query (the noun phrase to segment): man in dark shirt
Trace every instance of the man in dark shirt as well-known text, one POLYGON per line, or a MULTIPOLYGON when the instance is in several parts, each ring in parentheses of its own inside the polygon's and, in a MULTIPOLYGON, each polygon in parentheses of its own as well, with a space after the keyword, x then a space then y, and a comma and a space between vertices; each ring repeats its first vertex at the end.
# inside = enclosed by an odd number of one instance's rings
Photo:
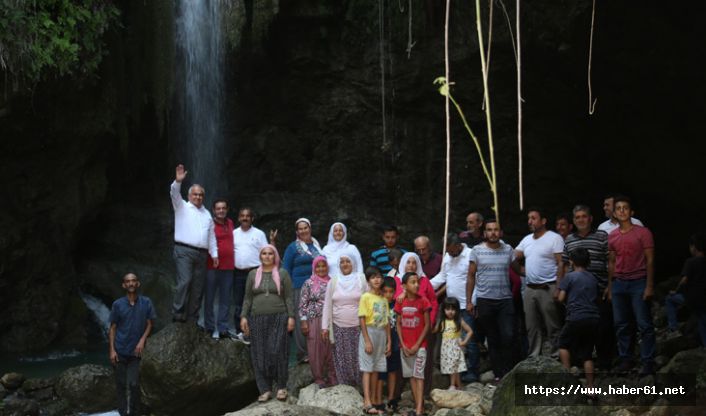
POLYGON ((566 321, 559 337, 559 353, 562 364, 566 369, 570 368, 572 355, 583 363, 588 387, 593 387, 593 366, 592 355, 596 331, 598 326, 599 314, 598 307, 595 300, 598 294, 598 287, 595 277, 585 269, 590 261, 589 251, 584 248, 577 248, 570 253, 570 260, 573 271, 566 275, 560 283, 558 300, 566 303, 566 321))
POLYGON ((483 215, 478 212, 470 212, 466 218, 467 231, 461 232, 459 236, 463 242, 470 248, 471 248, 483 242, 484 219, 483 215))
POLYGON ((110 317, 111 324, 109 334, 110 361, 114 365, 118 402, 118 410, 120 415, 139 415, 140 398, 139 377, 139 364, 146 341, 152 329, 153 321, 156 317, 153 305, 150 299, 144 296, 138 296, 137 290, 141 284, 135 274, 129 273, 123 277, 122 287, 126 290, 126 296, 115 301, 112 306, 110 317))
POLYGON ((382 238, 384 245, 371 253, 371 259, 369 265, 373 267, 377 267, 382 273, 384 275, 388 273, 392 268, 389 262, 389 251, 395 248, 399 249, 403 254, 407 251, 397 246, 399 235, 397 227, 393 225, 388 225, 383 230, 382 238))
POLYGON ((668 319, 669 338, 681 335, 678 329, 677 312, 677 308, 685 302, 697 318, 698 326, 698 330, 701 338, 702 346, 706 346, 706 305, 703 303, 706 298, 706 257, 704 257, 704 236, 701 234, 695 234, 691 236, 689 243, 689 249, 692 257, 686 260, 682 270, 682 277, 676 289, 670 292, 665 301, 665 305, 668 319))
MULTIPOLYGON (((592 227, 593 218, 589 207, 585 205, 576 205, 573 209, 573 218, 575 232, 568 235, 565 239, 564 251, 562 257, 565 272, 574 271, 570 267, 569 256, 575 249, 582 248, 588 250, 591 259, 585 269, 594 276, 598 284, 599 294, 603 294, 607 286, 608 235, 602 231, 594 231, 592 227)), ((597 356, 596 365, 602 369, 610 369, 616 350, 615 332, 613 326, 613 315, 611 303, 603 296, 599 296, 597 300, 600 316, 596 342, 596 350, 597 356)))

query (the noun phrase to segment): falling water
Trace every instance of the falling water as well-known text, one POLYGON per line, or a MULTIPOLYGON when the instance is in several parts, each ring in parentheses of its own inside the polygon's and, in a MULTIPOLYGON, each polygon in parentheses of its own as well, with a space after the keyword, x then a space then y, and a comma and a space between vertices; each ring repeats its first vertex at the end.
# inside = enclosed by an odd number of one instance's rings
POLYGON ((104 339, 107 339, 108 332, 110 327, 110 309, 99 299, 91 295, 81 292, 80 291, 80 296, 88 308, 93 313, 93 318, 100 328, 104 339))
POLYGON ((176 152, 178 159, 187 166, 189 183, 200 183, 205 187, 207 200, 211 201, 215 195, 226 195, 226 181, 224 180, 225 156, 222 133, 223 61, 220 16, 221 0, 179 0, 177 7, 176 34, 177 46, 177 92, 179 102, 180 116, 176 121, 180 147, 176 152))

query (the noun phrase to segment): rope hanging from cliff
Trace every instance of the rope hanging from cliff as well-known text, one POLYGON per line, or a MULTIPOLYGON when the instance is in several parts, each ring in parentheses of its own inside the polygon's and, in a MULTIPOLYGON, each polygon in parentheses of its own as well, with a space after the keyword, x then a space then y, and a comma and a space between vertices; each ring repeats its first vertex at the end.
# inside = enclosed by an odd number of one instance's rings
MULTIPOLYGON (((446 94, 445 99, 446 136, 446 172, 445 195, 445 209, 444 232, 444 240, 442 253, 446 253, 446 236, 448 235, 449 223, 450 201, 450 176, 451 154, 450 112, 450 94, 446 94)), ((449 47, 448 36, 448 30, 450 11, 450 0, 446 0, 445 20, 444 31, 444 49, 445 71, 445 81, 450 89, 449 47)))
POLYGON ((594 28, 596 2, 597 1, 593 0, 593 5, 591 17, 591 21, 590 38, 589 45, 588 68, 588 89, 589 97, 588 95, 589 102, 588 111, 589 115, 593 115, 595 111, 595 107, 597 100, 593 98, 592 89, 591 77, 592 55, 594 28))
POLYGON ((521 49, 520 26, 520 0, 516 0, 516 25, 517 47, 516 57, 517 61, 517 94, 518 116, 517 132, 518 138, 518 178, 519 200, 519 205, 520 211, 524 209, 523 175, 522 139, 522 103, 523 101, 521 93, 521 49))
POLYGON ((408 5, 408 40, 406 52, 407 52, 407 58, 410 59, 411 53, 411 51, 416 42, 413 42, 412 29, 413 16, 412 15, 412 0, 409 0, 408 5))
POLYGON ((381 0, 378 2, 379 6, 379 17, 380 57, 381 83, 381 100, 382 122, 382 135, 383 139, 382 146, 382 150, 386 151, 389 147, 386 131, 386 105, 385 82, 385 67, 384 44, 385 41, 384 36, 384 14, 385 0, 381 0))
MULTIPOLYGON (((489 6, 488 29, 488 47, 486 60, 488 69, 489 73, 490 65, 491 52, 492 38, 493 16, 493 4, 494 0, 489 0, 489 6)), ((484 100, 482 104, 482 109, 484 110, 486 104, 484 100)))

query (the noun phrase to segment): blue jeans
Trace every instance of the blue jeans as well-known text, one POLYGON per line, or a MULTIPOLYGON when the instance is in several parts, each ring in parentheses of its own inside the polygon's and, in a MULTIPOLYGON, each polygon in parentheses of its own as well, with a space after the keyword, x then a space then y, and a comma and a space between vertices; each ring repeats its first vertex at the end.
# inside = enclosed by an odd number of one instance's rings
POLYGON ((683 294, 680 293, 668 294, 665 300, 665 306, 667 317, 669 330, 677 330, 678 328, 677 312, 679 307, 685 303, 685 298, 683 294))
MULTIPOLYGON (((466 357, 467 371, 462 374, 462 376, 465 380, 478 379, 479 377, 479 349, 474 335, 466 346, 466 357)), ((461 317, 475 333, 476 330, 475 320, 473 315, 469 314, 467 310, 463 309, 461 311, 461 317)), ((465 336, 464 332, 463 336, 465 336)))
POLYGON ((653 362, 656 348, 655 332, 651 315, 649 302, 644 301, 642 297, 646 286, 646 278, 632 280, 623 280, 615 279, 612 283, 612 303, 619 357, 624 360, 629 358, 631 337, 630 328, 630 318, 634 315, 640 335, 640 354, 643 365, 653 362))
MULTIPOLYGON (((668 327, 670 330, 674 330, 678 329, 678 325, 677 314, 678 308, 686 303, 685 296, 681 293, 676 293, 674 294, 669 294, 665 300, 665 306, 668 322, 668 327)), ((693 310, 692 313, 696 317, 698 329, 702 345, 706 347, 706 310, 693 310)))
POLYGON ((207 277, 204 311, 204 325, 207 330, 212 331, 216 328, 220 334, 228 330, 229 313, 231 301, 231 296, 233 281, 233 270, 207 270, 207 277), (214 322, 214 304, 216 291, 218 291, 218 313, 217 322, 214 322))

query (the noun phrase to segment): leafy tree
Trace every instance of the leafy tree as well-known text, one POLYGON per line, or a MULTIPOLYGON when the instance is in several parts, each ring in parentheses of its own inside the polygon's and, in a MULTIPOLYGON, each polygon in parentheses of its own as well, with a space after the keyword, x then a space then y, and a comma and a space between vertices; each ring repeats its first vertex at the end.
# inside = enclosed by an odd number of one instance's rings
POLYGON ((0 70, 21 83, 35 83, 43 80, 67 75, 80 77, 89 76, 94 73, 106 52, 102 35, 119 19, 119 9, 109 0, 0 0, 0 70))

